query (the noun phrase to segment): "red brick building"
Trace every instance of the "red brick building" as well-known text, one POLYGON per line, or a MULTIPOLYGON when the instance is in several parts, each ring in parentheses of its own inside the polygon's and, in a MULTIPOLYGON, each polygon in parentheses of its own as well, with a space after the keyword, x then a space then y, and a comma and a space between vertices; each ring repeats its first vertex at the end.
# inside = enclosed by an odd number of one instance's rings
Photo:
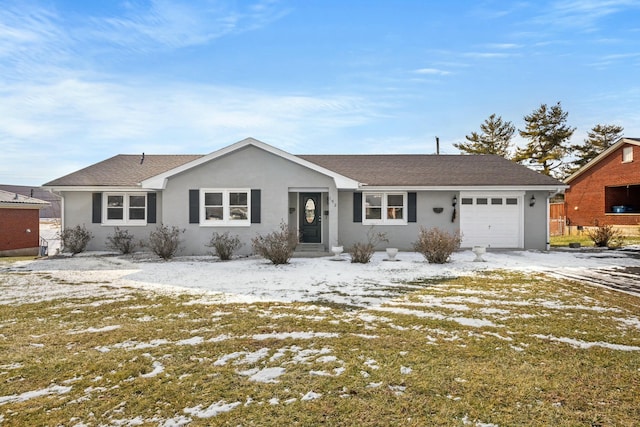
POLYGON ((572 175, 565 182, 571 186, 565 193, 565 198, 567 222, 571 226, 615 225, 628 227, 630 232, 637 232, 640 227, 640 139, 632 138, 623 138, 572 175))
POLYGON ((0 256, 23 256, 38 255, 40 249, 39 226, 39 211, 48 205, 48 202, 25 196, 0 190, 0 256))

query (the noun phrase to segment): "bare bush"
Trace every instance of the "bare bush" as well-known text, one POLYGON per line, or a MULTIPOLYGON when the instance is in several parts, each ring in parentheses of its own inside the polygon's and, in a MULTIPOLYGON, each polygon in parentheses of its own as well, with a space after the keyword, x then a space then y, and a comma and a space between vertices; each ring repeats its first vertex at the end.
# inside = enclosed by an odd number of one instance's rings
POLYGON ((419 232, 418 241, 414 242, 414 250, 420 253, 426 258, 429 263, 443 264, 449 261, 451 254, 460 248, 461 240, 461 235, 457 232, 452 234, 438 228, 433 228, 427 229, 421 226, 419 232))
POLYGON ((619 229, 615 229, 612 225, 603 225, 587 229, 587 235, 593 242, 596 247, 600 247, 617 248, 623 245, 624 241, 624 237, 622 233, 619 229))
POLYGON ((287 224, 281 223, 279 230, 265 235, 259 235, 252 239, 252 246, 254 251, 259 255, 269 260, 274 264, 287 264, 293 255, 296 246, 298 242, 298 237, 296 233, 289 230, 287 224))
POLYGON ((164 260, 168 260, 174 257, 180 247, 181 242, 180 235, 186 231, 174 226, 170 227, 160 224, 155 230, 150 233, 147 245, 153 252, 164 260))
POLYGON ((114 227, 114 234, 107 237, 106 246, 110 249, 120 252, 122 254, 128 254, 132 253, 137 245, 134 241, 134 236, 127 230, 123 230, 118 227, 114 227))
POLYGON ((382 232, 375 233, 372 226, 367 233, 367 242, 357 242, 350 248, 349 252, 351 256, 351 263, 361 263, 365 264, 369 262, 375 251, 376 246, 380 243, 388 241, 386 233, 382 232))
POLYGON ((83 252, 86 248, 89 242, 94 236, 88 231, 84 225, 78 225, 73 228, 65 228, 60 234, 63 250, 66 252, 70 252, 74 255, 83 252))
POLYGON ((206 246, 213 248, 213 255, 218 256, 220 260, 230 260, 234 252, 241 247, 241 243, 240 238, 236 235, 232 236, 227 232, 221 234, 214 232, 211 239, 209 244, 206 246))

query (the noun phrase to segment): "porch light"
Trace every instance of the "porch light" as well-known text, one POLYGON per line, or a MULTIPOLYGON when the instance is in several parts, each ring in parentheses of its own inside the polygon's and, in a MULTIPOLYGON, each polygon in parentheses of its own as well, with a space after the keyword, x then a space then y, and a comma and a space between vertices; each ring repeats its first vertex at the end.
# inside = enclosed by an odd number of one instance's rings
POLYGON ((454 195, 452 201, 452 205, 454 208, 457 204, 457 197, 458 196, 454 195))
POLYGON ((529 204, 531 208, 532 207, 534 206, 536 202, 535 195, 532 195, 530 199, 530 200, 529 204))

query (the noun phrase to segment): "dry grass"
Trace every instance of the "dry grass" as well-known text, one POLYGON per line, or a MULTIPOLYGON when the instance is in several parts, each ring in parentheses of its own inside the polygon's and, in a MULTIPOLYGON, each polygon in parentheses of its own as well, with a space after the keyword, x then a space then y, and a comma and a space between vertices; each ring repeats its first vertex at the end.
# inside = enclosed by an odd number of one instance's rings
MULTIPOLYGON (((571 243, 575 242, 579 243, 584 247, 593 247, 595 242, 591 239, 586 232, 580 235, 562 236, 550 236, 550 245, 553 247, 567 247, 571 243)), ((640 244, 640 236, 623 236, 623 245, 636 245, 640 244)))
POLYGON ((640 299, 631 296, 544 277, 495 272, 471 278, 453 278, 424 282, 424 287, 377 309, 357 310, 306 304, 277 304, 215 305, 193 303, 193 296, 166 296, 135 292, 118 300, 95 298, 68 299, 0 307, 0 422, 1 426, 57 425, 243 425, 247 426, 312 425, 481 425, 636 425, 640 415, 640 299), (251 381, 252 372, 281 369, 271 383, 251 381), (218 405, 238 403, 231 410, 209 417, 218 405), (36 397, 25 393, 45 390, 48 394, 36 397), (625 351, 612 348, 613 344, 627 347, 625 351))

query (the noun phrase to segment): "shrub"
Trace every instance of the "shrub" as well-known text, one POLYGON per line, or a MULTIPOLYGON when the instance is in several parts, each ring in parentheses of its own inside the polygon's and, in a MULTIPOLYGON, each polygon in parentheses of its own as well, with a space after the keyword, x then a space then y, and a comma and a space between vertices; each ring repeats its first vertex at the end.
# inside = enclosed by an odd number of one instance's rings
POLYGON ((60 236, 64 250, 64 251, 73 253, 72 255, 83 252, 91 239, 93 238, 93 235, 88 231, 84 225, 78 225, 73 228, 66 228, 61 232, 60 236))
POLYGON ((377 245, 382 242, 388 242, 386 235, 386 233, 382 232, 375 233, 372 226, 367 233, 367 243, 357 242, 351 247, 349 252, 351 256, 351 263, 361 263, 365 264, 369 262, 374 252, 377 245))
POLYGON ((148 247, 158 256, 165 260, 169 260, 175 255, 179 248, 181 243, 179 234, 184 233, 184 229, 180 229, 174 226, 170 227, 160 224, 155 230, 150 233, 148 247))
POLYGON ((611 225, 605 225, 599 226, 587 229, 587 235, 593 242, 596 247, 602 247, 617 248, 622 246, 624 239, 622 232, 611 225))
POLYGON ((213 255, 218 257, 222 260, 230 260, 232 256, 234 251, 241 247, 241 243, 238 236, 231 236, 228 231, 222 234, 214 232, 210 241, 210 243, 206 246, 214 248, 213 255))
POLYGON ((108 236, 107 239, 106 246, 110 249, 120 252, 122 254, 129 254, 133 252, 137 244, 134 241, 134 236, 130 234, 128 230, 122 230, 118 227, 115 227, 113 235, 108 236))
POLYGON ((287 264, 292 256, 298 241, 298 237, 296 233, 289 230, 287 224, 281 223, 279 231, 275 231, 264 236, 259 235, 252 239, 252 246, 254 251, 259 255, 269 260, 274 264, 287 264))
POLYGON ((422 254, 429 263, 443 264, 449 261, 451 254, 460 248, 461 241, 461 237, 458 232, 451 234, 438 228, 425 229, 424 227, 420 227, 418 241, 414 243, 414 250, 422 254))

